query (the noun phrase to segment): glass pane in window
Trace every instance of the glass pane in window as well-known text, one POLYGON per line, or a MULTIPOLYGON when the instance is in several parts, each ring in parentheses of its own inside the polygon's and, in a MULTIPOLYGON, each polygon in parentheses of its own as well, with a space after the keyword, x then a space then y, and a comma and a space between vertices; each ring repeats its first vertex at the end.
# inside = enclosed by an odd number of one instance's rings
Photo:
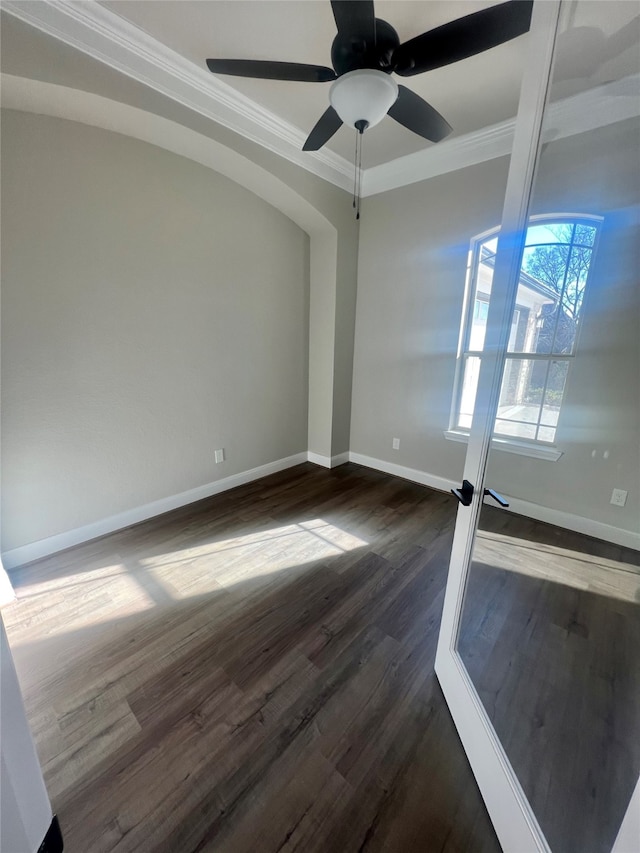
POLYGON ((536 433, 537 425, 516 423, 506 420, 496 419, 495 430, 495 434, 499 436, 508 436, 520 439, 535 439, 536 433))
POLYGON ((480 357, 467 357, 464 363, 464 371, 459 413, 457 426, 466 429, 470 429, 471 425, 476 396, 480 364, 480 357))
POLYGON ((537 287, 546 293, 557 296, 561 293, 564 281, 570 249, 569 245, 559 243, 552 245, 531 246, 526 248, 523 255, 522 270, 529 278, 526 282, 533 288, 537 287))
POLYGON ((505 364, 495 429, 496 433, 505 434, 525 438, 535 438, 537 426, 539 422, 542 402, 547 372, 548 362, 538 360, 510 358, 505 364))
POLYGON ((537 437, 539 441, 551 442, 551 443, 555 441, 556 428, 552 427, 545 427, 541 426, 538 431, 538 435, 537 437))
POLYGON ((489 302, 476 298, 474 304, 468 349, 472 351, 479 351, 483 349, 486 331, 486 326, 489 302))
POLYGON ((533 245, 554 243, 567 241, 560 237, 553 229, 559 223, 540 223, 530 226, 527 231, 526 244, 528 246, 533 245))
POLYGON ((552 361, 549 366, 540 421, 542 425, 555 427, 557 424, 564 393, 568 369, 568 361, 552 361))
POLYGON ((559 354, 572 353, 574 347, 576 334, 586 286, 589 267, 593 251, 589 248, 573 245, 569 254, 564 284, 561 294, 553 346, 553 352, 559 354))
POLYGON ((596 227, 577 223, 576 226, 574 236, 574 243, 579 245, 590 246, 594 246, 596 231, 596 227))
POLYGON ((563 244, 534 246, 525 248, 518 291, 518 301, 528 309, 527 327, 522 330, 521 344, 513 351, 539 353, 553 353, 556 327, 561 312, 560 305, 570 257, 570 247, 563 244))
POLYGON ((471 351, 481 351, 484 345, 488 307, 491 291, 494 266, 494 256, 489 254, 484 243, 480 248, 480 259, 477 270, 474 294, 474 303, 472 312, 471 327, 469 333, 469 340, 467 349, 471 351))
POLYGON ((486 241, 481 245, 485 248, 486 252, 492 255, 495 255, 497 248, 498 236, 486 241))

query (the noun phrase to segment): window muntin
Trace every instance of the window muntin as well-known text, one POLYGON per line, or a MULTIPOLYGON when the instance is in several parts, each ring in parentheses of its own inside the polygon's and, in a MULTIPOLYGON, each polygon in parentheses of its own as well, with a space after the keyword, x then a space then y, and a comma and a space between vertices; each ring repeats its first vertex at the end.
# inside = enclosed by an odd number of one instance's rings
MULTIPOLYGON (((494 432, 498 436, 523 441, 550 444, 554 442, 571 359, 574 355, 586 287, 600 220, 595 218, 548 218, 532 220, 527 232, 494 432)), ((465 431, 470 429, 478 383, 497 246, 497 231, 472 242, 469 282, 471 297, 461 339, 463 343, 458 365, 457 391, 451 428, 465 431)))

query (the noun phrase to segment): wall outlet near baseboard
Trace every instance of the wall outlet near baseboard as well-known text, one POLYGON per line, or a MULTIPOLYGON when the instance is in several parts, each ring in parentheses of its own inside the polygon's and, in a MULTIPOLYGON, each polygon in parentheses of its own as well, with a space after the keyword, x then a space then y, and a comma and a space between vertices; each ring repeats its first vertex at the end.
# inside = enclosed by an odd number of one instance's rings
POLYGON ((400 439, 398 438, 393 438, 392 441, 392 448, 395 450, 399 450, 400 444, 400 439))
POLYGON ((224 450, 223 448, 221 449, 216 449, 214 455, 216 465, 217 464, 223 462, 225 458, 224 454, 224 450))
POLYGON ((628 492, 624 490, 620 489, 613 489, 610 501, 612 505, 623 507, 625 506, 628 492))

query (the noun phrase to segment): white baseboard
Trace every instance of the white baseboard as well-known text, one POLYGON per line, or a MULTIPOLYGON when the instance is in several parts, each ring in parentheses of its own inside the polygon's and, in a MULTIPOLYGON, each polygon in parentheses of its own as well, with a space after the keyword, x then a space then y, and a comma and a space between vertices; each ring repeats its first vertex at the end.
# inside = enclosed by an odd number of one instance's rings
POLYGON ((350 460, 350 455, 348 451, 331 457, 323 456, 308 450, 307 457, 308 461, 320 466, 328 468, 333 468, 346 463, 350 460))
MULTIPOLYGON (((167 512, 308 461, 327 468, 336 467, 349 461, 448 493, 459 484, 455 481, 423 471, 352 452, 326 457, 310 452, 302 452, 148 504, 125 511, 90 524, 3 552, 2 563, 8 570, 113 532, 167 512)), ((640 550, 640 534, 597 521, 510 497, 509 511, 633 549, 640 550)))
MULTIPOLYGON (((640 550, 640 533, 635 532, 548 507, 504 495, 509 499, 509 511, 521 515, 632 549, 640 550)), ((351 452, 349 456, 350 461, 390 474, 422 484, 438 490, 448 492, 453 488, 457 488, 459 484, 451 480, 419 470, 406 467, 360 454, 351 452)), ((492 504, 491 500, 487 498, 487 503, 492 504)))
POLYGON ((428 486, 435 489, 449 493, 451 489, 460 486, 457 482, 424 471, 403 466, 357 453, 349 452, 349 461, 418 483, 428 486))
POLYGON ((640 551, 640 533, 631 531, 591 519, 515 498, 509 498, 509 511, 522 515, 625 547, 640 551))
POLYGON ((201 486, 193 489, 128 510, 87 525, 3 552, 2 562, 6 569, 10 570, 19 566, 124 528, 164 513, 297 465, 307 461, 307 452, 302 452, 201 486))

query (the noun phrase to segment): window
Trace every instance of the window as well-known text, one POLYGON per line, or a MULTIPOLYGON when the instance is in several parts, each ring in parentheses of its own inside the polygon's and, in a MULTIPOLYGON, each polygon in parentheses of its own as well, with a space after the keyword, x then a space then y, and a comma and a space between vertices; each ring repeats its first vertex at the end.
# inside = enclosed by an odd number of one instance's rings
MULTIPOLYGON (((537 445, 553 445, 571 361, 574 357, 585 292, 600 222, 597 217, 532 217, 527 233, 494 432, 495 436, 513 442, 537 445)), ((497 230, 473 240, 471 245, 466 304, 468 308, 463 319, 450 433, 464 434, 470 429, 483 350, 497 244, 497 230)))

